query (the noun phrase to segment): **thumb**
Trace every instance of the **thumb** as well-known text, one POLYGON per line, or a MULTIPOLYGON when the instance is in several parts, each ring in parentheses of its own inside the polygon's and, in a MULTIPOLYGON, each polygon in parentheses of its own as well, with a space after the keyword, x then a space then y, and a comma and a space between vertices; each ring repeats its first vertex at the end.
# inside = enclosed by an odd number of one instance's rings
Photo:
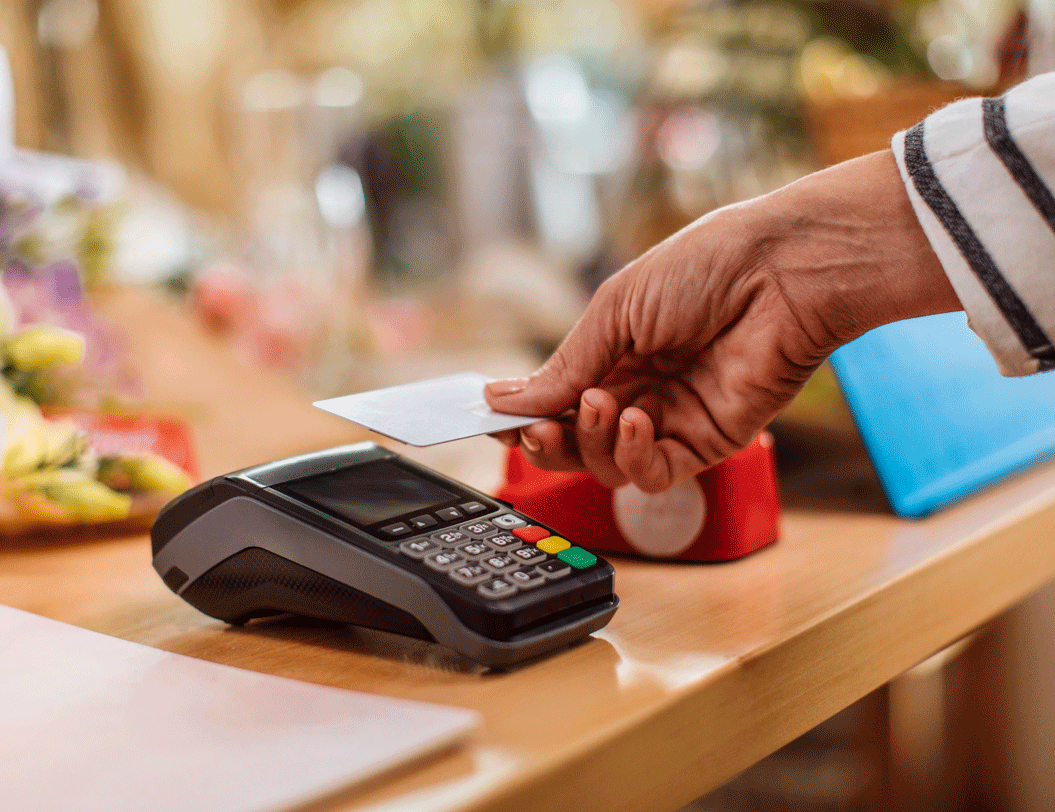
POLYGON ((617 298, 607 293, 602 285, 579 321, 546 363, 528 378, 500 380, 488 383, 485 388, 485 397, 489 405, 496 411, 522 415, 555 416, 577 405, 583 392, 601 382, 630 346, 629 332, 620 326, 625 322, 619 309, 617 298))

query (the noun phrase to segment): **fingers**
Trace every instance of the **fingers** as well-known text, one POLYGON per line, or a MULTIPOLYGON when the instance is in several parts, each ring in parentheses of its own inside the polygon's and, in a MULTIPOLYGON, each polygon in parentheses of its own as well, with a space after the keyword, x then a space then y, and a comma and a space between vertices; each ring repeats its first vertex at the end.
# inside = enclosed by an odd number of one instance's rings
POLYGON ((574 434, 568 427, 558 421, 546 420, 521 428, 519 441, 522 454, 529 462, 538 467, 549 470, 574 471, 583 470, 583 465, 575 445, 574 434))
POLYGON ((618 423, 618 437, 613 453, 614 461, 628 480, 646 493, 658 493, 678 482, 696 475, 707 466, 686 444, 672 438, 655 439, 653 422, 646 412, 636 407, 629 407, 621 413, 618 423))
POLYGON ((583 316, 547 362, 529 378, 494 381, 485 386, 485 397, 491 408, 505 413, 543 416, 556 415, 576 406, 583 392, 603 380, 630 345, 629 333, 623 326, 627 321, 623 312, 621 285, 618 274, 603 285, 595 295, 583 316))
POLYGON ((597 480, 607 487, 618 487, 628 480, 615 461, 611 453, 617 437, 619 414, 619 406, 612 394, 600 389, 588 389, 582 396, 575 428, 578 451, 583 464, 592 472, 597 480))

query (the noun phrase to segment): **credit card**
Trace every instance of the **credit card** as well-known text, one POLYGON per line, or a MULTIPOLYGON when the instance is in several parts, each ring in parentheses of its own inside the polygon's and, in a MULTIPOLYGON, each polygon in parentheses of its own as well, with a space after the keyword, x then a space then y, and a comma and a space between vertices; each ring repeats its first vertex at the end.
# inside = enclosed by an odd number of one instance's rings
POLYGON ((519 416, 495 412, 485 402, 483 389, 490 378, 475 372, 465 372, 452 375, 318 401, 313 406, 356 423, 384 436, 412 446, 428 446, 479 435, 519 428, 547 418, 536 416, 519 416))

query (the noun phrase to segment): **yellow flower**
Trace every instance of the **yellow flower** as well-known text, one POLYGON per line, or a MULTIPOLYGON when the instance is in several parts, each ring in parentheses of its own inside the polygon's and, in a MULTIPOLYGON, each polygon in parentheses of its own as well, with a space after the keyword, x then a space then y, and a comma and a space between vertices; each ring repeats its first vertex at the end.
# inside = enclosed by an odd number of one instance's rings
POLYGON ((7 342, 6 353, 12 364, 22 370, 44 369, 62 365, 79 364, 83 357, 85 348, 84 338, 79 333, 50 325, 41 324, 29 327, 7 342))

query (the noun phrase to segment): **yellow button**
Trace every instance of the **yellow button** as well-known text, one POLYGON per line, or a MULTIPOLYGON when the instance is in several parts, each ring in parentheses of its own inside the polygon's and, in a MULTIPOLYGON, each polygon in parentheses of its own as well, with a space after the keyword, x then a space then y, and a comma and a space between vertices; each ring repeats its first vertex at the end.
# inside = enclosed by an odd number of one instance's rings
POLYGON ((538 542, 536 546, 545 552, 552 554, 556 554, 572 546, 568 540, 558 536, 551 536, 538 542))

